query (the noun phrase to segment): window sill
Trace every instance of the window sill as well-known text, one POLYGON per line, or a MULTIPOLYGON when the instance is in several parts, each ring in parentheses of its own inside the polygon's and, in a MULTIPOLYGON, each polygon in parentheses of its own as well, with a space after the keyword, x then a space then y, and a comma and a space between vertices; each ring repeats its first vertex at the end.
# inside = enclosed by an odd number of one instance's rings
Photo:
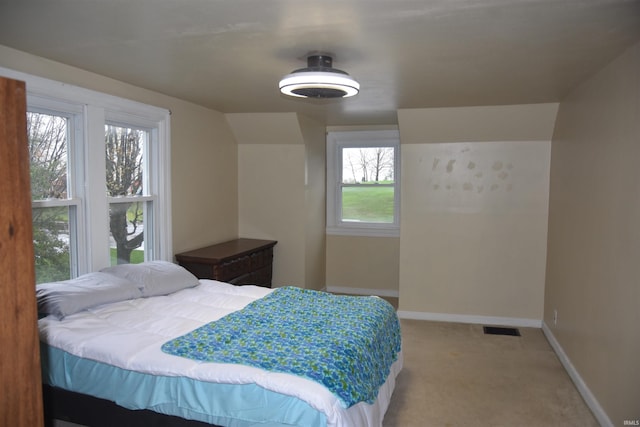
POLYGON ((333 226, 326 228, 326 234, 329 235, 352 236, 373 237, 400 237, 400 227, 386 227, 382 228, 370 227, 348 227, 340 226, 342 227, 333 226))

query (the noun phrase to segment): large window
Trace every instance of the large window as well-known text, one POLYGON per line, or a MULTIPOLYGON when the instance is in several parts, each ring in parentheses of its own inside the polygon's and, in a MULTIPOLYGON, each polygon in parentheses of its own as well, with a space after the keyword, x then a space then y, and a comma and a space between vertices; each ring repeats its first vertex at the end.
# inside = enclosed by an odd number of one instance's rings
POLYGON ((169 136, 169 111, 0 68, 0 74, 27 81, 27 128, 31 167, 31 187, 36 278, 37 283, 67 279, 117 263, 135 263, 156 259, 171 260, 169 136))
POLYGON ((327 183, 327 233, 334 234, 382 236, 396 236, 399 232, 399 137, 397 131, 353 131, 351 132, 329 132, 327 142, 327 160, 328 164, 327 183))

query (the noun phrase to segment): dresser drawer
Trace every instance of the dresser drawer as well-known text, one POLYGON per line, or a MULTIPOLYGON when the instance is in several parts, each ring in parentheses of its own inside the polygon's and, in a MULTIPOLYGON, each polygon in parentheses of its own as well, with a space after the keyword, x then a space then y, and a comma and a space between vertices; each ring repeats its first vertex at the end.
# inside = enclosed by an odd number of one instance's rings
POLYGON ((207 264, 195 262, 179 262, 179 264, 190 272, 198 278, 200 279, 204 278, 205 279, 214 279, 215 277, 214 269, 214 265, 207 264))
POLYGON ((244 256, 239 258, 224 261, 214 266, 214 277, 220 281, 229 282, 235 278, 246 274, 251 271, 251 256, 244 256))
POLYGON ((250 282, 260 286, 271 287, 272 271, 272 267, 273 266, 269 265, 254 271, 251 274, 250 282))
POLYGON ((250 255, 251 269, 254 270, 261 269, 272 265, 273 255, 273 248, 267 248, 269 249, 262 250, 250 255))

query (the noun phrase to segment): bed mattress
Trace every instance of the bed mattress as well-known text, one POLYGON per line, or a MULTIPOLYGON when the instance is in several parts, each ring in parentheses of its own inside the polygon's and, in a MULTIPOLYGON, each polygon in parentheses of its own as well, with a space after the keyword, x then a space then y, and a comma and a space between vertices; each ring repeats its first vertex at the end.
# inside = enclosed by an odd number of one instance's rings
POLYGON ((395 379, 402 367, 402 354, 399 355, 373 404, 361 402, 347 408, 323 385, 295 375, 267 371, 244 365, 202 362, 163 353, 161 346, 168 341, 243 308, 249 303, 265 296, 273 290, 255 286, 235 286, 202 278, 199 285, 167 295, 133 299, 102 305, 68 316, 61 320, 52 315, 39 320, 40 337, 42 342, 43 381, 49 385, 113 401, 127 409, 148 409, 162 413, 224 426, 380 426, 395 385, 395 379))

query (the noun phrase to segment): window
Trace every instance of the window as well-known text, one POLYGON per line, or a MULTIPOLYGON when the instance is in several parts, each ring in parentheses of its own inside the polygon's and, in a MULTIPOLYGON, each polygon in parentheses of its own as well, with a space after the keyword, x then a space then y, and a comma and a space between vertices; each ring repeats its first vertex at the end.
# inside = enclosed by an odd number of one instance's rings
POLYGON ((171 260, 169 136, 169 111, 162 109, 0 68, 0 75, 27 81, 27 128, 31 167, 31 185, 36 283, 64 280, 117 263, 135 263, 156 259, 171 260))
POLYGON ((397 236, 399 232, 399 181, 400 177, 399 158, 399 135, 397 131, 352 131, 350 132, 329 132, 327 142, 327 234, 335 234, 376 236, 397 236))
POLYGON ((27 113, 27 137, 29 146, 33 228, 33 234, 36 274, 38 282, 68 279, 77 268, 79 255, 77 231, 79 198, 70 164, 74 157, 73 142, 76 138, 82 138, 82 134, 75 131, 79 120, 78 109, 59 103, 47 102, 48 106, 55 109, 32 108, 27 113))

